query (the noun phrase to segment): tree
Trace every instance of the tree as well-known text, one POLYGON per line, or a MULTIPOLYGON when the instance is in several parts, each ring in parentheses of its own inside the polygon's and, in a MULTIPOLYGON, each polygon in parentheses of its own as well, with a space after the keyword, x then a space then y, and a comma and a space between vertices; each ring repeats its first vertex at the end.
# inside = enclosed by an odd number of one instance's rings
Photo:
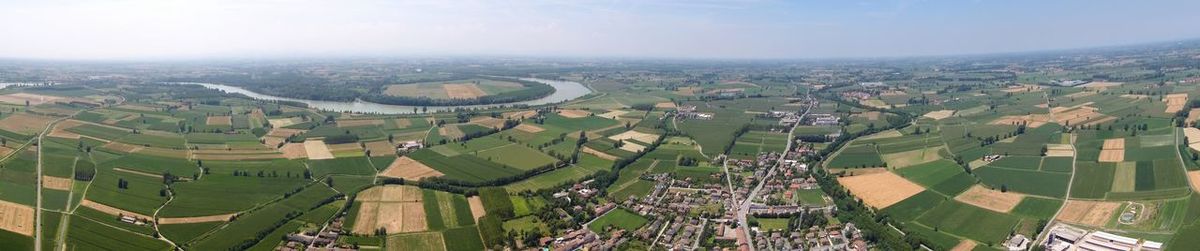
POLYGON ((1004 184, 1002 184, 1000 189, 1002 193, 1006 193, 1007 191, 1008 190, 1006 185, 1004 184))
POLYGON ((326 185, 330 187, 333 187, 334 182, 332 178, 333 177, 326 177, 325 182, 326 185))

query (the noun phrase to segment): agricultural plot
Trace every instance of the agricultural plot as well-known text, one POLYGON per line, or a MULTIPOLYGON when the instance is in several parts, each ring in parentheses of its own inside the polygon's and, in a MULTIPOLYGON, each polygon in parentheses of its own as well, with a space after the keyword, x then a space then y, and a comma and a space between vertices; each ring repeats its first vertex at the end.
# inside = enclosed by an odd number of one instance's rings
POLYGON ((372 164, 367 157, 347 157, 345 158, 315 160, 309 160, 308 163, 314 177, 323 177, 332 174, 359 175, 362 176, 371 175, 375 175, 377 170, 372 164))
POLYGON ((827 166, 831 168, 851 168, 874 167, 884 166, 884 163, 879 153, 875 150, 874 146, 868 145, 851 145, 843 149, 828 162, 827 166))
POLYGON ((70 247, 77 250, 145 250, 149 251, 162 250, 167 250, 171 247, 165 242, 152 238, 148 236, 115 229, 81 216, 71 216, 70 224, 68 224, 66 246, 70 247))
MULTIPOLYGON (((289 163, 289 167, 263 162, 259 162, 251 164, 244 164, 245 167, 254 166, 268 167, 277 166, 282 168, 267 171, 260 169, 265 175, 257 176, 258 171, 254 176, 234 176, 227 174, 211 174, 198 181, 177 183, 172 186, 174 199, 160 210, 158 216, 166 218, 175 217, 189 217, 219 215, 223 215, 249 209, 258 204, 265 203, 273 199, 283 197, 284 194, 299 188, 308 182, 301 174, 303 169, 289 163), (281 174, 279 170, 288 170, 281 174)), ((232 164, 227 165, 213 163, 207 165, 212 169, 236 169, 241 167, 232 164)), ((249 173, 251 169, 242 169, 249 173)))
POLYGON ((428 229, 434 230, 438 230, 463 226, 473 225, 475 217, 473 216, 466 198, 462 195, 432 190, 423 190, 423 198, 422 200, 428 229))
POLYGON ((607 170, 612 166, 613 161, 587 155, 580 155, 579 163, 572 166, 567 166, 534 176, 524 180, 510 184, 505 186, 506 189, 513 192, 528 191, 534 191, 554 187, 566 183, 579 180, 593 174, 607 170))
POLYGON ((256 234, 268 232, 280 226, 276 224, 300 213, 309 211, 322 205, 336 195, 334 191, 323 185, 311 185, 281 201, 270 204, 246 214, 239 216, 237 220, 230 222, 224 227, 188 244, 191 248, 199 250, 219 250, 228 249, 249 242, 258 243, 262 237, 256 234))
POLYGON ((922 224, 937 228, 941 231, 952 233, 979 241, 997 243, 1005 239, 1008 235, 1010 229, 1018 224, 1019 218, 1006 214, 999 213, 955 201, 946 201, 935 207, 916 221, 922 224))
POLYGON ((894 171, 900 176, 933 190, 948 196, 954 196, 963 191, 975 183, 975 179, 963 171, 963 168, 952 161, 946 160, 940 160, 932 162, 903 168, 894 171))
POLYGON ((425 197, 421 189, 411 186, 380 186, 364 190, 357 195, 353 209, 355 217, 352 232, 360 234, 370 234, 381 228, 390 233, 400 233, 424 231, 428 229, 424 200, 425 197))
POLYGON ((1062 197, 1066 194, 1067 184, 1070 179, 1070 174, 1055 172, 1047 172, 1004 168, 987 166, 974 170, 974 172, 981 181, 991 187, 996 188, 1004 187, 1011 191, 1015 191, 1028 194, 1039 195, 1053 197, 1062 197))
POLYGON ((428 149, 422 149, 411 153, 407 156, 442 173, 448 178, 457 179, 470 182, 476 182, 489 180, 516 175, 523 171, 512 167, 508 167, 471 155, 461 155, 450 158, 428 149))
POLYGON ((601 233, 607 232, 605 230, 610 228, 617 229, 623 229, 626 231, 632 231, 637 229, 646 224, 648 220, 641 216, 622 208, 623 209, 614 209, 592 221, 587 227, 594 232, 601 233))
POLYGON ((853 194, 857 197, 862 198, 864 203, 875 208, 886 208, 925 190, 924 188, 901 177, 890 172, 878 172, 876 173, 843 177, 838 178, 838 182, 847 188, 853 194))
POLYGON ((444 174, 421 163, 406 156, 397 158, 384 170, 378 175, 382 176, 405 179, 408 180, 419 180, 426 177, 439 177, 444 176, 444 174))

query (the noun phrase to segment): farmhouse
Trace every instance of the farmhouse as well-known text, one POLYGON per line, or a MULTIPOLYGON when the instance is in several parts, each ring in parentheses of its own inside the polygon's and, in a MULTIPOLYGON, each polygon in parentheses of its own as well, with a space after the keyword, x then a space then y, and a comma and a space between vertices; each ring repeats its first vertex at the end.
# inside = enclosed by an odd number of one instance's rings
POLYGON ((422 142, 419 140, 416 140, 412 141, 407 141, 400 144, 397 148, 397 150, 404 152, 406 152, 416 150, 422 148, 423 146, 422 142))
POLYGON ((836 116, 832 114, 818 113, 820 114, 809 114, 808 117, 809 125, 816 126, 829 126, 838 125, 840 122, 840 117, 836 116))

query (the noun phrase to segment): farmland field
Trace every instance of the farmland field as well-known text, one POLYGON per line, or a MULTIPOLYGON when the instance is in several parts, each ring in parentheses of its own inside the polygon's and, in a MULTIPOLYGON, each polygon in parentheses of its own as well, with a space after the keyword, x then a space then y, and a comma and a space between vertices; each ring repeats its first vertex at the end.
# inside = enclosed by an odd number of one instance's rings
POLYGON ((602 232, 609 227, 628 230, 637 229, 643 225, 646 224, 647 220, 641 216, 624 209, 614 209, 603 216, 599 217, 595 221, 588 225, 588 228, 595 232, 602 232))

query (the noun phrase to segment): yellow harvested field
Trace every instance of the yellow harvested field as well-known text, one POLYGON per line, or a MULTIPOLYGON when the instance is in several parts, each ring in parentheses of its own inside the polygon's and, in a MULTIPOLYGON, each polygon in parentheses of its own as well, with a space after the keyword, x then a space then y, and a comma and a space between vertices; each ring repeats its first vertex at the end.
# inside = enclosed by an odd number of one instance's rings
POLYGON ((328 149, 332 152, 358 151, 362 151, 362 147, 357 143, 344 143, 340 144, 327 144, 328 149))
POLYGON ((702 87, 693 86, 689 86, 687 87, 682 87, 676 88, 678 89, 673 92, 677 95, 686 96, 694 96, 696 92, 702 91, 702 87))
POLYGON ((657 108, 672 109, 677 108, 676 104, 672 102, 661 102, 655 104, 655 108, 657 108))
POLYGON ((580 148, 580 152, 591 154, 600 158, 607 160, 614 160, 618 159, 618 157, 599 151, 593 149, 585 146, 580 148))
POLYGON ((1188 114, 1188 116, 1185 121, 1185 123, 1189 123, 1187 124, 1193 123, 1199 120, 1200 120, 1200 108, 1192 108, 1188 114))
POLYGON ((1147 99, 1151 97, 1147 95, 1137 94, 1125 94, 1118 96, 1122 98, 1136 99, 1140 100, 1141 99, 1147 99))
POLYGON ((967 240, 961 240, 956 246, 951 249, 951 251, 973 251, 977 244, 973 241, 967 240))
POLYGON ((444 174, 421 163, 406 156, 404 156, 394 160, 384 171, 380 173, 380 176, 399 178, 415 181, 427 177, 442 177, 444 174))
POLYGON ((1188 180, 1190 184, 1191 187, 1198 192, 1200 192, 1200 171, 1188 171, 1187 174, 1188 180))
POLYGON ((866 118, 869 120, 878 120, 880 115, 881 115, 881 112, 875 111, 869 111, 867 112, 866 112, 855 114, 853 116, 866 118))
POLYGON ((471 119, 469 123, 479 125, 488 128, 492 128, 499 129, 504 126, 505 120, 503 119, 496 118, 484 116, 476 117, 471 119))
POLYGON ((446 93, 449 98, 454 99, 471 99, 479 97, 486 96, 487 94, 475 84, 471 83, 465 83, 461 84, 445 84, 442 86, 446 93))
POLYGON ((361 119, 359 120, 336 120, 337 127, 346 127, 365 126, 380 125, 384 124, 384 120, 374 119, 361 119))
POLYGON ((619 149, 630 152, 636 153, 641 151, 645 149, 646 147, 642 145, 631 142, 624 142, 624 143, 619 149))
POLYGON ((1188 101, 1188 93, 1177 93, 1175 94, 1169 94, 1164 97, 1163 100, 1167 105, 1165 112, 1168 113, 1174 113, 1182 110, 1186 105, 1188 101))
POLYGON ((1033 115, 1009 116, 1004 116, 993 121, 988 124, 997 125, 1015 125, 1024 124, 1028 127, 1032 128, 1036 128, 1042 126, 1050 121, 1050 116, 1046 114, 1031 114, 1033 115))
POLYGON ((15 149, 5 146, 0 146, 0 159, 4 158, 7 156, 8 156, 15 151, 15 149))
POLYGON ((532 110, 528 110, 524 111, 520 111, 508 112, 502 113, 502 117, 503 117, 507 119, 520 119, 531 118, 537 115, 537 112, 532 110))
POLYGON ((120 152, 125 153, 131 153, 138 152, 146 148, 142 146, 133 145, 117 142, 111 142, 101 146, 103 148, 120 152))
POLYGON ((12 104, 17 105, 24 105, 28 103, 29 105, 33 106, 62 100, 64 101, 68 99, 64 97, 43 95, 34 94, 26 93, 14 93, 10 94, 0 95, 0 102, 12 104))
POLYGON ((545 129, 541 127, 534 125, 526 123, 522 123, 515 127, 514 128, 514 129, 526 132, 532 133, 536 133, 544 131, 545 129))
POLYGON ((590 111, 582 110, 577 110, 569 109, 567 110, 559 110, 559 115, 569 118, 577 118, 586 117, 590 115, 591 113, 590 111))
POLYGON ((334 157, 330 151, 328 147, 323 141, 319 140, 306 140, 303 145, 306 153, 309 159, 315 160, 326 159, 333 159, 334 157))
POLYGON ((1070 157, 1074 156, 1074 151, 1071 145, 1067 144, 1047 144, 1047 151, 1046 156, 1051 157, 1070 157))
POLYGON ((1182 130, 1184 130, 1185 137, 1187 141, 1186 143, 1192 150, 1200 151, 1200 129, 1190 127, 1186 127, 1182 130))
POLYGON ((421 191, 418 187, 410 186, 386 185, 369 188, 360 192, 356 199, 361 205, 352 232, 359 234, 372 234, 378 229, 383 228, 389 233, 419 232, 427 229, 421 191))
POLYGON ((1107 150, 1109 150, 1124 149, 1125 143, 1125 139, 1123 138, 1117 138, 1113 139, 1106 139, 1103 143, 1102 149, 1107 150))
POLYGON ((924 188, 891 172, 885 171, 861 175, 849 176, 838 178, 838 181, 857 197, 862 199, 865 204, 878 209, 882 209, 892 205, 912 196, 925 190, 924 188))
POLYGON ((1030 92, 1042 90, 1042 87, 1038 85, 1021 85, 1019 86, 1015 86, 1009 87, 1003 90, 1003 91, 1007 93, 1026 92, 1030 92))
POLYGON ((444 125, 438 128, 438 134, 448 139, 458 139, 463 137, 466 134, 460 130, 457 125, 444 125))
POLYGON ((1060 213, 1056 219, 1061 221, 1095 227, 1103 227, 1122 204, 1117 202, 1067 200, 1060 213))
POLYGON ((609 137, 607 138, 614 140, 630 140, 630 139, 638 141, 645 143, 652 143, 658 139, 659 135, 655 134, 645 133, 634 130, 630 130, 609 137))
POLYGON ((268 120, 271 125, 276 128, 281 128, 299 123, 301 119, 294 117, 290 117, 292 118, 269 119, 268 120))
POLYGON ((274 128, 264 136, 273 137, 286 138, 305 132, 305 130, 297 129, 278 128, 274 128))
MULTIPOLYGON (((83 124, 82 122, 72 119, 68 119, 70 120, 65 120, 55 125, 47 136, 62 138, 74 139, 78 139, 83 136, 66 130, 83 124)), ((108 140, 102 140, 106 142, 108 140)))
POLYGON ((903 136, 903 134, 896 130, 892 129, 892 130, 883 131, 878 133, 866 136, 861 139, 879 139, 890 138, 899 137, 903 136))
POLYGON ((115 216, 122 215, 134 217, 140 219, 152 219, 153 217, 113 207, 85 199, 80 202, 79 205, 100 211, 107 214, 115 216))
POLYGON ((203 216, 188 217, 166 218, 159 218, 157 222, 160 224, 185 224, 192 223, 215 222, 220 222, 227 221, 237 214, 232 213, 228 214, 215 215, 203 216))
POLYGON ((472 214, 475 218, 477 220, 485 215, 486 211, 482 204, 480 196, 472 196, 467 198, 469 204, 470 210, 472 214))
POLYGON ((1099 162, 1120 162, 1124 160, 1124 154, 1125 138, 1117 138, 1115 139, 1106 139, 1103 144, 1101 152, 1099 158, 1099 162))
POLYGON ((39 133, 49 125, 56 118, 45 116, 36 115, 25 113, 17 113, 10 116, 0 119, 0 129, 21 134, 31 135, 34 134, 39 133))
POLYGON ((370 151, 372 156, 378 156, 395 155, 396 147, 391 143, 385 140, 382 141, 376 141, 368 142, 364 143, 366 149, 370 151))
POLYGON ((209 116, 206 120, 206 124, 209 125, 232 125, 231 116, 209 116))
POLYGON ((1092 82, 1085 84, 1079 86, 1088 89, 1094 89, 1101 90, 1106 89, 1109 87, 1119 86, 1123 84, 1122 82, 1115 82, 1095 81, 1097 82, 1092 82))
POLYGON ((1021 194, 1012 192, 1002 192, 998 190, 989 189, 979 185, 975 185, 966 191, 955 197, 956 200, 990 210, 1003 213, 1007 213, 1017 206, 1025 196, 1021 194))
POLYGON ((615 119, 616 119, 622 115, 629 113, 627 112, 629 111, 619 110, 614 110, 601 114, 597 115, 604 118, 615 119))
POLYGON ((1059 122, 1060 124, 1079 125, 1083 124, 1088 121, 1102 119, 1108 116, 1098 112, 1099 108, 1089 106, 1094 102, 1088 102, 1083 104, 1071 107, 1057 107, 1051 108, 1051 112, 1053 115, 1053 120, 1059 122))
POLYGON ((307 157, 307 152, 304 144, 300 143, 288 143, 281 147, 280 150, 284 157, 288 159, 296 159, 303 158, 307 157))
POLYGON ((34 222, 35 216, 33 207, 6 201, 0 201, 0 229, 28 236, 32 236, 34 231, 34 222))
POLYGON ((1062 96, 1062 98, 1070 99, 1073 98, 1081 98, 1091 96, 1096 94, 1099 92, 1091 91, 1081 91, 1083 92, 1078 92, 1065 95, 1062 96))
POLYGON ((1124 161, 1124 149, 1117 149, 1113 150, 1101 150, 1101 152, 1098 161, 1101 162, 1120 162, 1124 161))
POLYGON ((393 121, 397 128, 406 128, 412 125, 412 120, 404 118, 399 118, 401 119, 394 119, 393 121))
POLYGON ((42 184, 43 188, 58 190, 63 191, 71 191, 72 179, 70 178, 65 178, 50 176, 42 175, 42 184))
POLYGON ((945 109, 941 110, 934 110, 934 112, 925 113, 925 118, 928 118, 936 120, 940 120, 948 118, 950 118, 950 115, 954 115, 954 110, 952 109, 945 109))

